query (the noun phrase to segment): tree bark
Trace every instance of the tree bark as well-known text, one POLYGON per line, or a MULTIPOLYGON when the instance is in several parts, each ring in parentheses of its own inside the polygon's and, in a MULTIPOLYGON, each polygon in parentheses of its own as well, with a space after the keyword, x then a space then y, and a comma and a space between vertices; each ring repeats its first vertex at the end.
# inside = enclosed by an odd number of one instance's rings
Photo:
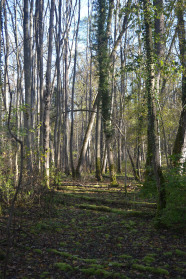
MULTIPOLYGON (((180 60, 183 69, 182 74, 182 111, 180 116, 179 125, 174 145, 173 150, 174 161, 174 165, 177 166, 181 162, 182 166, 186 164, 186 33, 184 25, 184 13, 183 9, 184 5, 184 1, 181 0, 177 5, 177 11, 176 9, 178 21, 178 36, 179 40, 180 60)), ((185 165, 184 170, 184 172, 186 167, 185 165)))
POLYGON ((157 125, 156 117, 155 94, 155 74, 154 69, 153 52, 152 29, 152 25, 150 11, 150 0, 143 0, 144 17, 145 29, 145 44, 147 61, 146 64, 147 74, 146 89, 147 93, 148 113, 148 149, 149 155, 152 160, 153 164, 153 169, 155 177, 158 194, 157 211, 157 216, 160 216, 162 211, 166 207, 166 202, 164 180, 163 174, 161 169, 160 164, 158 148, 157 125))
POLYGON ((98 99, 98 95, 97 95, 93 106, 91 115, 89 121, 84 138, 83 143, 81 150, 80 156, 78 162, 78 164, 76 170, 76 177, 79 178, 81 177, 81 173, 82 165, 84 161, 88 145, 92 130, 96 114, 96 110, 98 99))
POLYGON ((46 184, 49 189, 50 185, 49 181, 50 169, 50 122, 50 118, 51 88, 51 71, 52 55, 52 51, 53 31, 54 11, 55 5, 55 0, 51 0, 50 20, 49 31, 49 35, 48 56, 47 64, 46 81, 46 89, 44 95, 44 113, 43 132, 44 154, 45 162, 44 167, 46 179, 46 184))
POLYGON ((23 24, 24 30, 24 68, 25 88, 25 113, 24 117, 26 134, 26 138, 27 156, 26 154, 27 160, 27 167, 29 172, 33 171, 32 170, 31 149, 31 134, 30 130, 32 129, 31 124, 31 49, 30 42, 31 38, 30 38, 29 17, 29 2, 28 0, 24 0, 24 20, 23 24))
POLYGON ((75 178, 76 174, 73 161, 73 144, 74 126, 74 98, 75 88, 76 70, 77 56, 77 52, 78 34, 79 30, 80 16, 81 2, 79 1, 78 20, 76 32, 75 45, 74 63, 73 81, 72 88, 71 108, 71 124, 70 141, 70 158, 72 174, 72 177, 75 178))
POLYGON ((101 164, 101 122, 100 105, 100 99, 97 104, 97 111, 96 128, 96 177, 98 181, 102 181, 101 164))

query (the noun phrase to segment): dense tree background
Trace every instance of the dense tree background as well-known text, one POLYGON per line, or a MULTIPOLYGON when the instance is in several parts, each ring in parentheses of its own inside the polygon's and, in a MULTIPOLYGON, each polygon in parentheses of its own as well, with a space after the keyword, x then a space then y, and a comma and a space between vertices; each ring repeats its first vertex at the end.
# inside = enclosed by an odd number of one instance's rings
POLYGON ((0 196, 5 203, 9 204, 15 192, 20 172, 23 171, 23 186, 21 191, 31 195, 41 187, 50 187, 59 183, 63 173, 78 178, 93 174, 98 180, 102 180, 102 176, 109 168, 111 184, 117 185, 116 176, 117 172, 127 177, 134 176, 137 182, 144 182, 144 189, 152 193, 157 188, 159 195, 159 208, 167 217, 174 198, 179 205, 179 194, 184 185, 185 177, 186 144, 185 93, 185 50, 184 1, 145 0, 141 1, 109 0, 83 1, 53 0, 49 1, 27 0, 20 2, 16 0, 3 0, 0 5, 0 40, 1 44, 0 61, 0 196), (20 145, 10 134, 9 130, 24 143, 24 154, 21 158, 20 145), (12 102, 10 127, 8 131, 8 117, 11 95, 12 102), (20 160, 24 159, 23 170, 21 170, 20 160), (166 205, 165 191, 168 197, 166 205))

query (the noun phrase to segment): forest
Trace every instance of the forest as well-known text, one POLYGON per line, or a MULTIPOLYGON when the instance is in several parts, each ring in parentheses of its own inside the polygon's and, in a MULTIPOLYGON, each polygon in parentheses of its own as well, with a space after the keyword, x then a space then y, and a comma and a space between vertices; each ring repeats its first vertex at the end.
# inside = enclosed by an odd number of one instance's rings
POLYGON ((183 278, 186 271, 184 238, 186 218, 186 43, 185 15, 186 4, 184 0, 29 0, 0 0, 0 278, 24 279, 29 278, 91 278, 183 278))

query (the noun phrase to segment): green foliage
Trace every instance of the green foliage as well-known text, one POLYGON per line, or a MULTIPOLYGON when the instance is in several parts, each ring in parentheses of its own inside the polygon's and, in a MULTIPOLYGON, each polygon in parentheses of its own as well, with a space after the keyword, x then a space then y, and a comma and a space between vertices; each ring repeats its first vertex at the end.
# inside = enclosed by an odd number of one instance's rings
POLYGON ((89 268, 79 269, 82 270, 80 271, 88 275, 95 275, 102 276, 102 278, 107 278, 111 276, 112 274, 112 273, 107 271, 103 269, 97 269, 93 267, 89 268))
POLYGON ((131 258, 133 257, 127 254, 123 254, 119 256, 119 257, 123 259, 129 260, 133 259, 131 258))
POLYGON ((172 256, 172 252, 170 251, 166 251, 168 252, 164 252, 163 255, 166 256, 172 256))
POLYGON ((143 260, 146 264, 150 264, 156 260, 152 257, 148 255, 146 255, 143 259, 143 260))
POLYGON ((140 194, 142 197, 156 199, 157 197, 157 191, 156 182, 154 176, 153 176, 151 171, 147 169, 146 172, 145 177, 145 181, 142 188, 141 189, 140 194))
POLYGON ((11 169, 10 168, 7 164, 7 160, 6 158, 7 154, 3 155, 0 159, 0 195, 2 200, 7 204, 9 204, 11 199, 13 196, 15 192, 14 181, 14 174, 13 174, 11 169))
POLYGON ((145 271, 143 272, 147 271, 151 273, 153 273, 161 275, 169 275, 169 272, 166 270, 162 268, 156 267, 145 266, 140 264, 133 264, 132 267, 134 269, 136 269, 140 271, 145 271))
POLYGON ((55 267, 59 268, 60 270, 68 272, 66 271, 72 271, 73 269, 71 265, 64 263, 58 262, 60 263, 55 263, 55 267))
POLYGON ((50 273, 46 271, 44 272, 40 275, 40 278, 47 278, 47 277, 49 274, 50 273))
POLYGON ((185 227, 185 210, 186 198, 185 194, 186 176, 185 174, 181 174, 181 170, 178 166, 178 168, 174 168, 169 171, 166 175, 166 196, 167 201, 166 208, 163 210, 162 215, 160 221, 162 224, 168 227, 176 229, 181 229, 185 227))
POLYGON ((50 168, 50 179, 53 181, 51 181, 52 183, 51 184, 55 186, 60 186, 62 182, 62 172, 57 169, 53 166, 50 168))
POLYGON ((182 256, 186 257, 186 252, 182 251, 178 249, 176 249, 175 253, 177 254, 175 255, 182 256))
POLYGON ((50 219, 52 220, 48 219, 50 220, 44 220, 39 222, 32 227, 31 231, 34 233, 40 233, 46 231, 53 231, 58 232, 60 228, 61 231, 62 225, 59 221, 54 220, 50 219))
POLYGON ((38 254, 42 254, 42 250, 40 249, 34 249, 33 251, 38 254))

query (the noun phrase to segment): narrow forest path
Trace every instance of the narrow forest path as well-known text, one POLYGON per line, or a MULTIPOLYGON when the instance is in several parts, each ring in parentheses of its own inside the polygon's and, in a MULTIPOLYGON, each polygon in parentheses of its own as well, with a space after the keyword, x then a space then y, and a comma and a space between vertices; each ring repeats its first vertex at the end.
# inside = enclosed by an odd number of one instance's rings
MULTIPOLYGON (((86 184, 65 182, 58 189, 46 194, 38 204, 33 204, 17 208, 12 229, 13 245, 9 261, 7 278, 15 279, 38 278, 58 279, 67 278, 71 279, 98 278, 169 278, 184 279, 186 272, 186 255, 184 243, 184 234, 165 230, 157 230, 153 227, 152 220, 155 213, 156 204, 145 201, 140 201, 137 194, 134 194, 132 186, 126 199, 124 187, 110 188, 104 184, 86 184)), ((5 236, 6 216, 0 218, 0 266, 2 271, 3 266, 4 252, 6 248, 5 236)))

